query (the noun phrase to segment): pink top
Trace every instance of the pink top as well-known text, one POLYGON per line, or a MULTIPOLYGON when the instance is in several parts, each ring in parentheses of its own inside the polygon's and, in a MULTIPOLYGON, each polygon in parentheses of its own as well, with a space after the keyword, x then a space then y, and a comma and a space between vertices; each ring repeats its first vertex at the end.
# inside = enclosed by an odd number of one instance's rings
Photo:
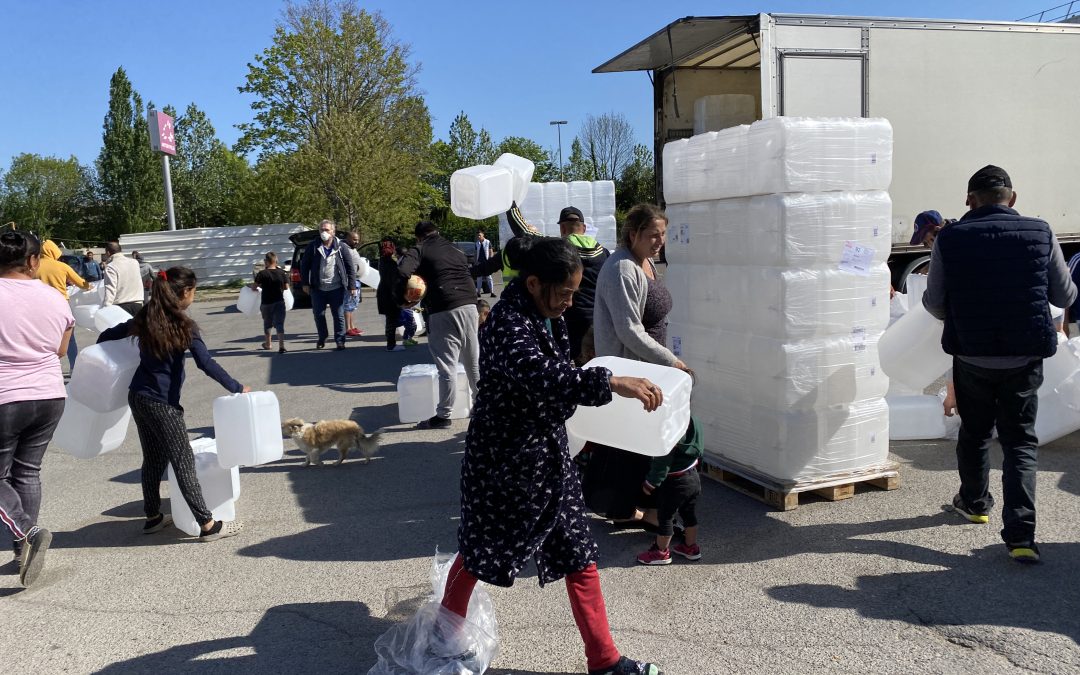
POLYGON ((61 293, 37 280, 25 280, 0 278, 0 305, 3 315, 0 321, 0 404, 21 401, 66 398, 60 360, 57 354, 64 332, 75 324, 72 313, 61 293))

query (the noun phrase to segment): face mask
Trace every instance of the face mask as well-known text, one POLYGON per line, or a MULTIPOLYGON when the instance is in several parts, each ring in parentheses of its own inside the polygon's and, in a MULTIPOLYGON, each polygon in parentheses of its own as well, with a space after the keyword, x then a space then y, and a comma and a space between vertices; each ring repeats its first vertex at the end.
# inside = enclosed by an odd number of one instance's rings
POLYGON ((324 231, 320 231, 320 236, 321 240, 325 243, 330 241, 332 235, 328 232, 324 231))

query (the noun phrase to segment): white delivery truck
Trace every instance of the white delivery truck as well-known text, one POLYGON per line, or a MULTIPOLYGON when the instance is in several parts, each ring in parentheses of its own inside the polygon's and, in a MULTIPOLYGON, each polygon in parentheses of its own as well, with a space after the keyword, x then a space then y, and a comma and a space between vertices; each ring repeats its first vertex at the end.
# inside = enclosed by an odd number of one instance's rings
POLYGON ((1011 174, 1018 193, 1018 210, 1048 220, 1068 256, 1080 249, 1080 206, 1075 191, 1080 174, 1080 29, 1077 23, 990 22, 781 14, 772 13, 745 16, 689 17, 677 20, 592 71, 596 73, 646 71, 653 86, 654 138, 658 200, 663 202, 662 151, 664 143, 694 134, 696 106, 701 112, 709 96, 749 102, 750 106, 728 106, 737 124, 777 116, 856 116, 888 118, 893 127, 893 255, 890 261, 896 288, 901 288, 907 271, 927 252, 909 245, 915 214, 933 208, 949 219, 965 213, 964 196, 968 176, 986 164, 1001 165, 1011 174), (749 110, 750 119, 737 120, 740 108, 749 110))

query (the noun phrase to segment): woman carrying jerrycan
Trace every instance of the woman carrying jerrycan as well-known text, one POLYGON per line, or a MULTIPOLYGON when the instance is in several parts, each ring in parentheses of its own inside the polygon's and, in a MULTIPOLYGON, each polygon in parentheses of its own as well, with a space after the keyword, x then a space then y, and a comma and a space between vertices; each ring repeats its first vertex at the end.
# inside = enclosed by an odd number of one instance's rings
POLYGON ((62 296, 34 278, 42 260, 42 245, 33 235, 16 231, 0 233, 0 305, 3 309, 3 318, 0 322, 0 520, 10 530, 21 583, 29 587, 38 577, 53 535, 37 524, 42 497, 40 469, 44 455, 65 407, 66 394, 59 359, 66 352, 74 324, 72 313, 62 296))
POLYGON ((590 532, 577 471, 569 455, 565 423, 579 405, 598 406, 608 403, 614 394, 640 400, 647 411, 654 411, 662 404, 662 390, 645 378, 613 376, 607 368, 575 368, 569 357, 569 343, 564 315, 582 278, 582 265, 576 250, 562 238, 528 238, 514 266, 521 272, 506 288, 481 333, 480 384, 467 437, 461 477, 462 509, 458 535, 460 552, 449 572, 441 607, 465 618, 470 597, 478 580, 507 588, 530 559, 535 560, 541 585, 564 578, 573 614, 584 645, 590 675, 660 675, 657 666, 622 657, 612 640, 597 568, 598 550, 590 532))
POLYGON ((177 266, 160 273, 153 283, 150 299, 132 319, 103 332, 98 339, 98 343, 132 337, 139 339, 140 363, 130 383, 128 400, 138 431, 143 454, 141 474, 146 521, 143 530, 145 534, 158 532, 171 523, 171 516, 161 513, 160 484, 162 475, 169 463, 173 466, 180 491, 201 528, 200 541, 210 541, 235 535, 242 529, 241 521, 227 522, 215 521, 206 505, 196 476, 194 456, 190 446, 180 398, 184 377, 185 353, 189 351, 198 367, 232 393, 248 393, 249 388, 240 384, 212 359, 194 321, 185 313, 194 300, 196 277, 191 269, 177 266))

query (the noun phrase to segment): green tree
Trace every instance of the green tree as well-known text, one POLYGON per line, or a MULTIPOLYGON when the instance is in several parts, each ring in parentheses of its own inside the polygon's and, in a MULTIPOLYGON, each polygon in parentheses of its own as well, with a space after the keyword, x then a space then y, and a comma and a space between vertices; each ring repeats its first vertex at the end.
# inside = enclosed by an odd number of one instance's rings
POLYGON ((551 155, 549 151, 543 149, 540 144, 528 138, 517 136, 508 136, 501 141, 496 150, 496 156, 507 152, 533 161, 535 167, 533 177, 533 182, 547 182, 560 180, 557 162, 551 155))
POLYGON ((86 215, 89 175, 73 156, 66 160, 25 153, 13 158, 9 170, 0 180, 0 222, 15 221, 20 228, 31 229, 46 238, 57 236, 76 239, 78 228, 86 215))
POLYGON ((429 112, 415 85, 417 66, 409 62, 409 47, 395 39, 389 24, 380 14, 363 11, 351 0, 332 3, 328 0, 311 0, 305 4, 288 6, 273 38, 273 44, 254 58, 241 92, 253 95, 254 122, 239 125, 243 133, 237 147, 240 152, 259 150, 261 161, 279 153, 290 157, 276 167, 290 171, 291 180, 309 192, 311 201, 322 201, 323 215, 330 215, 343 227, 367 229, 366 236, 374 237, 396 219, 416 220, 430 196, 420 178, 430 171, 431 126, 429 112))
POLYGON ((646 145, 638 144, 633 147, 633 158, 624 168, 616 185, 616 198, 617 208, 624 211, 639 203, 656 203, 656 187, 653 154, 646 145))
POLYGON ((565 180, 570 181, 578 180, 585 181, 597 180, 593 165, 588 159, 584 151, 581 141, 577 137, 572 141, 568 162, 564 168, 565 174, 565 180))
POLYGON ((141 97, 134 90, 122 66, 110 79, 109 108, 103 123, 103 146, 97 161, 100 195, 103 201, 103 213, 111 236, 132 232, 159 230, 164 211, 163 190, 158 161, 149 145, 149 132, 141 97))
POLYGON ((250 169, 245 160, 232 152, 217 138, 215 129, 206 115, 193 102, 176 121, 177 154, 172 163, 173 190, 177 221, 181 227, 200 227, 234 225, 235 203, 242 184, 249 177, 250 169))
POLYGON ((477 131, 463 110, 455 118, 450 127, 447 141, 437 140, 429 150, 433 169, 426 177, 427 181, 441 196, 441 202, 438 206, 445 208, 450 202, 450 176, 457 170, 476 165, 492 163, 498 155, 488 131, 482 128, 477 131))

